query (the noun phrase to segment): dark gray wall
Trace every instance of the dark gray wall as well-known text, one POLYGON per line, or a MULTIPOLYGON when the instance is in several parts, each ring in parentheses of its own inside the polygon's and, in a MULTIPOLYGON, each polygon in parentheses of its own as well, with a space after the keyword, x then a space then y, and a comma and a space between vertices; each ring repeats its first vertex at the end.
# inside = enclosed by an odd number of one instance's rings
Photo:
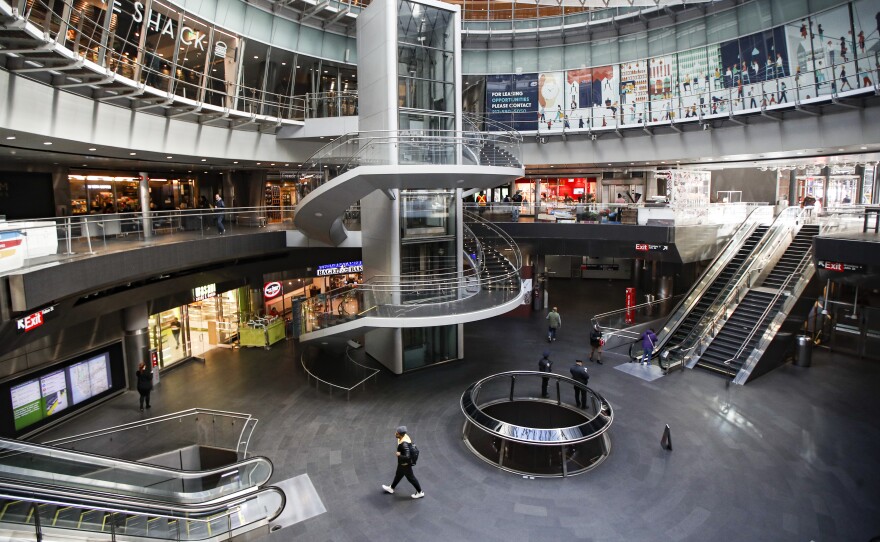
POLYGON ((729 191, 738 190, 742 191, 742 201, 753 202, 762 202, 775 205, 777 175, 776 171, 761 171, 756 168, 740 168, 736 169, 715 170, 711 172, 711 195, 713 201, 719 191, 729 191))

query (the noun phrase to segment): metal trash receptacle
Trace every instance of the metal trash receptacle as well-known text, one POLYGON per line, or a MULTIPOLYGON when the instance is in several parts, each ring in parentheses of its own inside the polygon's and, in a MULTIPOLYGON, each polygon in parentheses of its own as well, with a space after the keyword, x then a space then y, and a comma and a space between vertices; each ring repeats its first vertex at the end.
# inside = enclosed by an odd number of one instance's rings
POLYGON ((798 335, 796 338, 795 353, 795 365, 802 367, 809 367, 811 364, 812 350, 813 344, 810 337, 803 335, 798 335))

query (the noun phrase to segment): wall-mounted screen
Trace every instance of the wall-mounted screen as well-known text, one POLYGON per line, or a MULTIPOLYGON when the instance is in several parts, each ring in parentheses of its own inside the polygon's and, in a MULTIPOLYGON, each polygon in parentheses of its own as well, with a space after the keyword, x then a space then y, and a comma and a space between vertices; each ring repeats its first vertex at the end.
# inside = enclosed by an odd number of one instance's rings
POLYGON ((60 418, 114 391, 124 389, 125 385, 124 365, 120 343, 116 343, 98 351, 85 354, 32 374, 0 384, 0 401, 7 401, 11 409, 0 409, 0 425, 2 436, 16 437, 60 418))

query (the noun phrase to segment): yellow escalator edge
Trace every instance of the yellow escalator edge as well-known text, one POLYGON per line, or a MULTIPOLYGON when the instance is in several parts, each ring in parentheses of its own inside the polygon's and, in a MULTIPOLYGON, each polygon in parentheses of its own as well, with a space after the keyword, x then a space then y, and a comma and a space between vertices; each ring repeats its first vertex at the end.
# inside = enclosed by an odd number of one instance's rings
POLYGON ((154 517, 156 518, 148 519, 146 522, 146 534, 149 535, 149 531, 150 525, 151 522, 156 521, 162 519, 161 517, 154 517))
POLYGON ((0 521, 4 517, 7 510, 9 506, 23 501, 17 500, 19 501, 11 501, 6 503, 6 504, 0 512, 0 521))
POLYGON ((60 512, 72 508, 70 507, 65 507, 57 509, 53 519, 52 525, 53 527, 56 525, 60 512))

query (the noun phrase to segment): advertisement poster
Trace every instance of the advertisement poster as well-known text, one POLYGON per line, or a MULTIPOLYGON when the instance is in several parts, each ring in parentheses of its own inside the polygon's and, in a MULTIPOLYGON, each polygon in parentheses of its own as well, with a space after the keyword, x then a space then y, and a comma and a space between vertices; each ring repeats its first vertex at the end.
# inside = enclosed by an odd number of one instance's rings
POLYGON ((855 49, 855 55, 858 67, 858 84, 860 88, 870 87, 876 84, 877 70, 880 64, 878 57, 880 53, 880 5, 874 0, 858 0, 852 4, 853 8, 853 18, 855 49))
POLYGON ((525 74, 523 75, 490 75, 486 77, 486 114, 491 120, 511 125, 517 130, 537 130, 536 120, 538 91, 537 84, 537 74, 525 74))
POLYGON ((619 69, 617 65, 592 68, 592 99, 593 107, 592 116, 594 121, 593 125, 599 127, 617 127, 617 123, 619 107, 619 69))
POLYGON ((620 64, 620 99, 621 115, 620 122, 622 126, 637 126, 643 124, 648 98, 647 60, 639 60, 620 64))
POLYGON ((570 127, 568 112, 565 108, 569 105, 565 103, 566 93, 566 86, 563 72, 548 72, 538 74, 538 115, 539 131, 560 132, 570 127))
POLYGON ((40 386, 43 408, 42 413, 44 417, 50 416, 67 408, 68 402, 66 380, 64 371, 57 371, 40 378, 40 386))
POLYGON ((15 429, 18 431, 43 419, 43 410, 41 406, 41 402, 40 385, 39 380, 34 380, 16 386, 11 389, 11 396, 14 424, 15 429))
POLYGON ((816 79, 814 71, 814 61, 811 42, 809 36, 807 18, 783 27, 783 31, 788 53, 790 78, 786 80, 788 89, 794 90, 793 99, 797 96, 801 99, 809 99, 816 96, 816 79))
POLYGON ((677 80, 678 76, 675 55, 668 55, 649 59, 649 68, 648 87, 650 99, 651 121, 672 121, 678 117, 677 110, 677 80))
POLYGON ((679 74, 679 82, 678 86, 681 104, 681 113, 683 118, 698 118, 709 113, 707 105, 711 83, 714 72, 710 73, 706 48, 698 48, 682 52, 677 55, 677 63, 679 74))
POLYGON ((717 44, 706 47, 706 56, 708 68, 710 74, 710 94, 706 101, 705 106, 709 115, 716 114, 728 114, 729 110, 731 93, 725 82, 725 68, 723 64, 720 45, 717 44))
POLYGON ((91 391, 91 395, 94 396, 104 392, 110 389, 109 365, 105 355, 99 357, 89 361, 89 375, 91 391))
POLYGON ((848 6, 845 5, 811 17, 808 24, 814 56, 817 82, 817 95, 825 95, 839 93, 855 89, 856 78, 858 74, 856 67, 853 36, 850 21, 848 6))
POLYGON ((570 124, 573 129, 586 129, 591 127, 592 85, 592 71, 589 67, 584 69, 570 70, 566 72, 566 101, 569 105, 569 110, 570 124))

